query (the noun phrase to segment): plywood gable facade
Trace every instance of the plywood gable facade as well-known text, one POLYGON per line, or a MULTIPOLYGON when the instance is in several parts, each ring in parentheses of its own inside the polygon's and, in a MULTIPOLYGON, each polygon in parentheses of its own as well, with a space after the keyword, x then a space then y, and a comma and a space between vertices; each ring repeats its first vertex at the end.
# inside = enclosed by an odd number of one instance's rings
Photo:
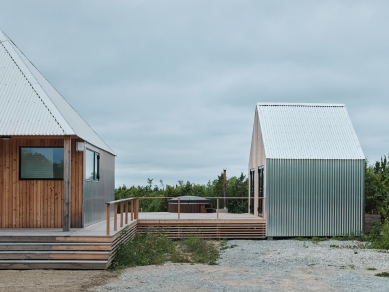
MULTIPOLYGON (((265 173, 264 171, 265 176, 264 180, 265 184, 264 189, 264 194, 266 197, 266 159, 264 146, 260 124, 258 113, 258 111, 256 108, 255 115, 253 129, 251 146, 250 153, 248 169, 248 173, 250 173, 250 170, 253 169, 255 170, 254 196, 254 215, 258 217, 258 196, 259 192, 258 177, 258 167, 263 166, 265 167, 265 173)), ((249 187, 251 184, 251 179, 249 175, 249 187)), ((249 188, 249 197, 250 195, 250 187, 249 188)))

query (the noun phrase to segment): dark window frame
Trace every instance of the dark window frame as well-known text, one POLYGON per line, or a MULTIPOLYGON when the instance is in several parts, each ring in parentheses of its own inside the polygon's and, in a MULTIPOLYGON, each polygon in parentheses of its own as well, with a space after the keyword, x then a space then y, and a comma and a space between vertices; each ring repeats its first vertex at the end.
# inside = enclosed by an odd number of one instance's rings
MULTIPOLYGON (((62 178, 22 178, 21 173, 22 175, 22 149, 25 148, 49 148, 54 149, 52 148, 59 149, 64 149, 64 147, 62 146, 20 146, 19 149, 19 165, 18 174, 19 180, 50 180, 50 181, 54 180, 58 180, 62 181, 64 180, 63 175, 64 177, 64 173, 62 174, 62 178)), ((65 171, 65 169, 62 170, 65 171)))

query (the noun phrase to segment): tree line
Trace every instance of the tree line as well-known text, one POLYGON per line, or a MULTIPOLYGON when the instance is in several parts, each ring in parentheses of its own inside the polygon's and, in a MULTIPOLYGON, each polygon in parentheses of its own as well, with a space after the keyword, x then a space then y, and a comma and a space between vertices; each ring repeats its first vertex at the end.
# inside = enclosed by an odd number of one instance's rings
MULTIPOLYGON (((124 185, 116 189, 115 194, 115 199, 119 199, 131 197, 169 197, 188 196, 211 197, 223 197, 223 172, 217 178, 205 184, 196 184, 188 181, 185 183, 181 179, 176 185, 165 185, 161 179, 158 185, 154 183, 153 179, 147 179, 147 186, 132 186, 128 188, 124 185)), ((365 164, 365 213, 377 213, 381 214, 383 221, 389 219, 389 161, 385 155, 381 160, 369 165, 367 161, 365 164)), ((248 197, 248 179, 243 173, 238 177, 234 176, 227 179, 227 197, 248 197)), ((167 212, 167 199, 160 199, 141 199, 139 208, 144 212, 167 212)), ((226 206, 231 213, 248 213, 248 204, 247 199, 229 199, 226 206)), ((211 199, 212 206, 216 209, 216 199, 211 199)), ((220 208, 223 208, 223 200, 220 200, 220 208)))
MULTIPOLYGON (((161 179, 158 184, 154 184, 153 179, 148 178, 146 186, 132 186, 128 188, 124 185, 116 189, 115 194, 115 200, 132 197, 161 197, 161 199, 143 199, 139 200, 139 210, 146 212, 167 212, 167 199, 163 199, 162 197, 196 196, 203 197, 223 197, 223 172, 217 178, 205 184, 196 184, 188 181, 185 183, 181 179, 176 185, 165 185, 161 179)), ((227 191, 227 197, 248 197, 248 181, 245 175, 242 172, 239 177, 233 176, 227 179, 226 187, 227 191)), ((228 199, 226 206, 231 213, 247 213, 248 207, 247 199, 228 199)), ((214 209, 216 207, 216 199, 209 199, 214 209)), ((224 208, 224 207, 222 198, 219 203, 219 208, 224 208)))

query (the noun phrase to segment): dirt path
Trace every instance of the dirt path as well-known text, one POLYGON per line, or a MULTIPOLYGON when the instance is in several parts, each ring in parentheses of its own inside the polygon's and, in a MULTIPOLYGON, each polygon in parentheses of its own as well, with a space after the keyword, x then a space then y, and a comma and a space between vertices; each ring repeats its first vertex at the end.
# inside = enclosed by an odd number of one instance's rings
POLYGON ((60 271, 54 270, 0 270, 0 292, 8 292, 47 291, 49 292, 86 291, 91 287, 98 285, 103 285, 111 279, 116 277, 117 273, 112 273, 105 271, 74 271, 64 270, 60 271))

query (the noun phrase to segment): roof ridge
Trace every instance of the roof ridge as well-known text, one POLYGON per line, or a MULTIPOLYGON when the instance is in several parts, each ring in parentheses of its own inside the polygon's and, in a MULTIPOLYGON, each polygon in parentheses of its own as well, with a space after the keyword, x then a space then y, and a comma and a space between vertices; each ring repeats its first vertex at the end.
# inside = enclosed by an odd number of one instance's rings
POLYGON ((297 106, 316 107, 345 107, 345 104, 341 104, 323 103, 292 103, 274 102, 259 102, 258 101, 257 106, 297 106))

